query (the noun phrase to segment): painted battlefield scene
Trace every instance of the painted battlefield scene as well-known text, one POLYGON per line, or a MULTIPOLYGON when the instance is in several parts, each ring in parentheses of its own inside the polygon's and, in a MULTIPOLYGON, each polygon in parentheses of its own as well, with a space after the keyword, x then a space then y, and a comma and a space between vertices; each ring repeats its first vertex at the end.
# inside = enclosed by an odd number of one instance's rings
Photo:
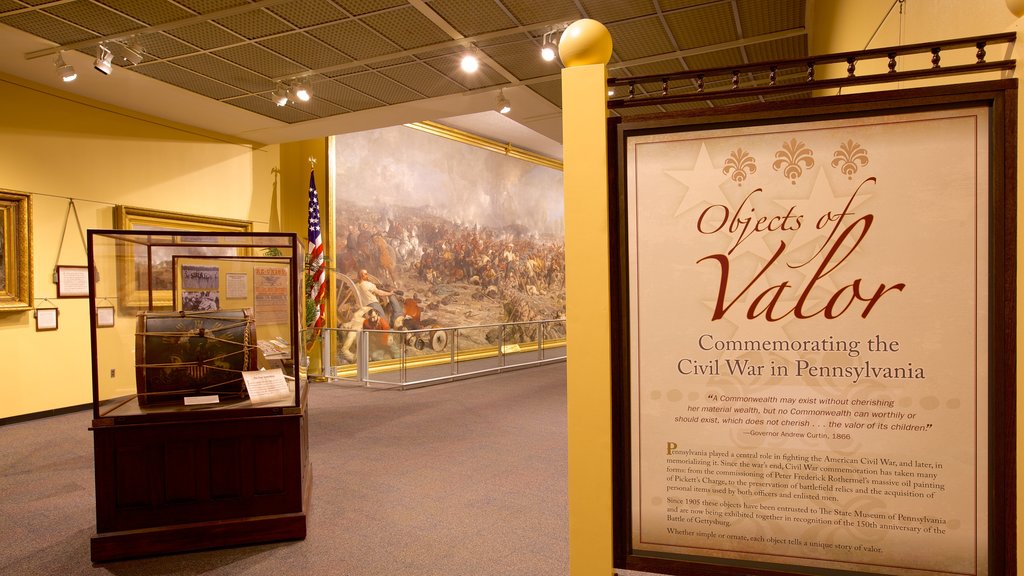
MULTIPOLYGON (((536 328, 530 325, 501 328, 497 324, 565 318, 562 172, 407 127, 401 126, 335 137, 336 256, 336 273, 339 328, 413 330, 404 343, 422 353, 446 351, 450 332, 432 329, 474 326, 483 328, 460 330, 460 349, 535 340, 536 328)), ((402 341, 380 339, 370 347, 373 360, 396 356, 402 341)), ((543 338, 564 338, 564 324, 546 328, 543 338)), ((352 341, 344 344, 341 354, 351 361, 352 341)))

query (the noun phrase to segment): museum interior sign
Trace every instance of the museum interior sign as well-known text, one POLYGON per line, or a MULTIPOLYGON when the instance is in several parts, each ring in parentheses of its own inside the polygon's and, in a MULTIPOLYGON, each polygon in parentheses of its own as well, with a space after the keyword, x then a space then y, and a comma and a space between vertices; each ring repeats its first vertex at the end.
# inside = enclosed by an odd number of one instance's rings
POLYGON ((610 133, 617 156, 615 319, 616 336, 616 566, 664 573, 755 574, 1005 574, 1014 540, 1014 419, 1015 83, 1011 81, 799 101, 744 113, 613 121, 610 133))

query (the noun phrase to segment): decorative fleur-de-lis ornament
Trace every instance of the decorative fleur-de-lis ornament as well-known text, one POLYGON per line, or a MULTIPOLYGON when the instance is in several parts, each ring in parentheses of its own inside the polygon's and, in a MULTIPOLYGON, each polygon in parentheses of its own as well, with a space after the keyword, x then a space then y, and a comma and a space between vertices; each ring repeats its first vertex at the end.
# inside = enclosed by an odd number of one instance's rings
POLYGON ((751 174, 755 173, 757 169, 756 161, 749 153, 741 148, 737 148, 735 151, 731 152, 728 158, 725 162, 722 172, 729 177, 739 185, 751 174))
POLYGON ((795 184, 797 179, 801 177, 805 169, 809 169, 814 166, 813 151, 802 142, 799 142, 794 138, 787 142, 783 142, 782 149, 775 154, 776 159, 771 166, 777 171, 781 170, 786 178, 790 179, 791 183, 795 184))
POLYGON ((839 149, 834 152, 834 157, 831 163, 833 167, 839 168, 841 173, 852 179, 853 175, 858 171, 860 167, 866 166, 869 162, 868 153, 860 144, 853 142, 851 139, 844 143, 841 143, 839 149))

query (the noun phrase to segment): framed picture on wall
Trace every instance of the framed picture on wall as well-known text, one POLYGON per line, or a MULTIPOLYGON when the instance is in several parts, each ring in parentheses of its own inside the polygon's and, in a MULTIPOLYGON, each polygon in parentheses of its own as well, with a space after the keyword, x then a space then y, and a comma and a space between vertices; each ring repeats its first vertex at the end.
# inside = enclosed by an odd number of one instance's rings
POLYGON ((88 270, 88 266, 72 266, 60 265, 56 267, 57 293, 58 298, 84 298, 89 296, 88 270))
MULTIPOLYGON (((136 307, 165 308, 173 307, 174 275, 171 255, 172 251, 141 244, 130 253, 123 254, 119 259, 119 286, 120 296, 127 305, 136 307)), ((148 231, 241 232, 252 232, 252 225, 250 221, 194 215, 118 205, 114 207, 114 224, 117 229, 144 232, 148 231)), ((239 247, 223 247, 204 245, 200 237, 193 238, 185 234, 176 237, 178 244, 187 244, 194 240, 196 246, 187 253, 199 256, 232 256, 238 254, 239 247)), ((174 254, 182 254, 181 249, 175 249, 174 254)))
POLYGON ((33 304, 31 229, 31 197, 27 194, 0 189, 0 312, 32 310, 33 304))
POLYGON ((613 270, 615 356, 615 566, 669 574, 889 574, 997 576, 1015 563, 1015 333, 1016 203, 1015 180, 1016 80, 788 102, 730 114, 680 115, 612 123, 612 144, 617 154, 615 212, 618 243, 613 270))

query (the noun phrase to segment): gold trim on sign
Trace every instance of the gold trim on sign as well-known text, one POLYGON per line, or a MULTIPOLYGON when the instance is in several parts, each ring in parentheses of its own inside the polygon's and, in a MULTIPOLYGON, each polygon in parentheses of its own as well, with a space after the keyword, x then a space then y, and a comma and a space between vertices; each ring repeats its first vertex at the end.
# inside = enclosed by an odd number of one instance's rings
POLYGON ((482 148, 511 157, 527 161, 561 171, 563 170, 563 163, 558 160, 537 154, 514 146, 510 143, 502 143, 429 121, 404 124, 405 126, 435 135, 482 148))

